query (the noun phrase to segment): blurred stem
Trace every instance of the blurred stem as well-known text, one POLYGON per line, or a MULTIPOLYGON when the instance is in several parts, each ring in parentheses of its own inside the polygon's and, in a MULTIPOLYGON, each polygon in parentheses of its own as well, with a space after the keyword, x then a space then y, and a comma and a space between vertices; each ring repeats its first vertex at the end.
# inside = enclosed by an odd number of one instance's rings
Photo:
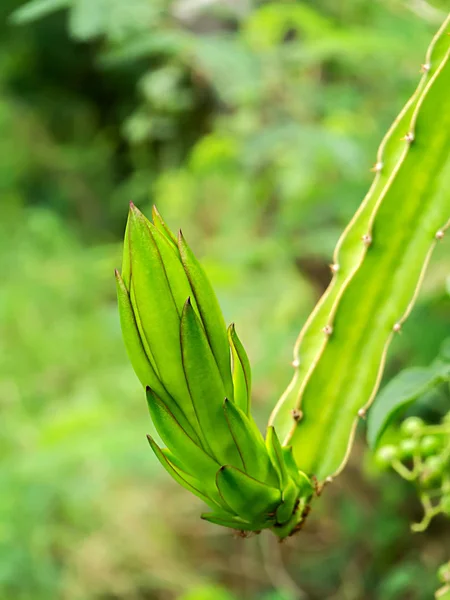
POLYGON ((446 425, 434 425, 430 426, 427 426, 422 435, 422 438, 424 435, 435 434, 446 434, 450 435, 450 427, 446 425))
POLYGON ((290 595, 297 600, 307 600, 308 598, 305 591, 300 588, 288 572, 283 562, 281 551, 280 541, 276 541, 272 538, 268 536, 258 536, 259 543, 261 548, 264 569, 270 581, 275 589, 285 591, 290 595))
POLYGON ((413 481, 417 476, 415 467, 412 471, 406 467, 398 460, 393 460, 392 465, 393 469, 403 478, 409 481, 413 481))
POLYGON ((412 531, 417 532, 421 532, 425 531, 428 527, 432 519, 440 513, 441 511, 440 505, 434 506, 433 505, 430 498, 428 494, 422 494, 420 498, 424 509, 424 516, 422 520, 418 523, 412 524, 411 527, 412 531))

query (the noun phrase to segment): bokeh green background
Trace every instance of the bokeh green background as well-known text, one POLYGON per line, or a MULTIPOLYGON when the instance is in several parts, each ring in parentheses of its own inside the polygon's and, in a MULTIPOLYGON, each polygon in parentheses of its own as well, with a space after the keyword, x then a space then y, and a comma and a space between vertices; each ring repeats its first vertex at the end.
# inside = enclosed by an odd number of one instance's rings
MULTIPOLYGON (((326 0, 262 2, 252 0, 69 0, 1 0, 0 17, 0 600, 324 600, 429 600, 437 586, 435 568, 450 555, 450 525, 439 518, 426 534, 412 536, 408 525, 421 514, 414 490, 394 476, 375 474, 366 453, 362 430, 346 472, 316 506, 305 531, 281 546, 269 534, 244 540, 198 519, 202 504, 172 482, 156 463, 144 437, 151 428, 144 397, 124 352, 117 315, 113 271, 120 264, 121 240, 130 199, 146 212, 155 202, 171 227, 180 227, 204 263, 216 287, 227 321, 235 321, 254 366, 254 407, 261 427, 290 377, 291 348, 301 325, 330 278, 328 266, 337 236, 369 187, 378 142, 416 84, 426 47, 442 16, 437 8, 411 0, 326 0)), ((448 242, 436 253, 416 310, 390 353, 388 376, 404 365, 428 364, 450 332, 448 285, 450 261, 448 242)))

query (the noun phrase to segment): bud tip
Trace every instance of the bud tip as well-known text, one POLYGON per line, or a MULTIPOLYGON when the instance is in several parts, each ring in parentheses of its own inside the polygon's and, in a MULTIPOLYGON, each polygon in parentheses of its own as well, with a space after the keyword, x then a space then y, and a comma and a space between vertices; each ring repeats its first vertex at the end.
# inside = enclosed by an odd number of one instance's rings
POLYGON ((135 216, 141 214, 139 210, 135 204, 134 204, 131 200, 129 204, 130 214, 132 214, 135 216))

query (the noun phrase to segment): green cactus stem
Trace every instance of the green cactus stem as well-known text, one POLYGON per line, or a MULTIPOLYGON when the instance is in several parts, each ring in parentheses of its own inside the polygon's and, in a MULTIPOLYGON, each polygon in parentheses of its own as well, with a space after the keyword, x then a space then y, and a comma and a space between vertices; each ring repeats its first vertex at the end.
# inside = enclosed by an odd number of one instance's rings
POLYGON ((433 39, 422 68, 423 75, 417 89, 389 130, 380 147, 374 169, 374 181, 365 199, 338 242, 332 267, 332 281, 301 332, 294 351, 294 378, 272 413, 269 424, 275 426, 284 445, 292 445, 295 459, 299 469, 323 482, 331 479, 342 470, 348 458, 358 420, 364 416, 378 389, 389 345, 412 310, 433 249, 444 236, 450 214, 450 16, 433 39))

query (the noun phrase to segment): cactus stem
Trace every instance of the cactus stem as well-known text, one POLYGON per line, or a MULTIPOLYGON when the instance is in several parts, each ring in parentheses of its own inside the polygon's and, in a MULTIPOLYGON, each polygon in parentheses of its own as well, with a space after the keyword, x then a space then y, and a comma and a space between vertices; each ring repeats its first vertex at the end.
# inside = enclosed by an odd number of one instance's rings
POLYGON ((448 156, 445 151, 448 119, 443 100, 450 73, 450 51, 446 37, 450 21, 450 16, 433 39, 424 61, 423 76, 416 91, 395 120, 380 146, 373 169, 375 176, 368 193, 338 242, 332 265, 341 264, 342 275, 333 277, 329 287, 304 325, 295 345, 294 358, 301 354, 301 364, 290 384, 273 411, 269 422, 282 432, 283 444, 292 446, 295 459, 299 468, 308 473, 314 473, 322 482, 329 474, 338 475, 348 460, 361 407, 368 408, 373 401, 381 379, 389 344, 402 327, 416 300, 433 247, 441 240, 450 223, 441 226, 448 213, 444 183, 448 177, 448 156), (364 373, 346 373, 350 360, 350 339, 357 358, 359 352, 365 355, 364 373), (293 423, 290 411, 293 407, 302 409, 305 415, 301 423, 293 423), (382 327, 370 328, 375 310, 383 314, 382 327), (381 298, 377 302, 368 289, 375 277, 378 283, 373 292, 381 298), (383 295, 385 275, 394 294, 383 295), (407 213, 408 227, 401 230, 403 212, 407 213), (401 190, 411 183, 411 197, 407 197, 401 190), (410 144, 418 131, 421 144, 410 144), (365 310, 366 298, 372 298, 372 308, 365 310), (328 439, 327 444, 314 444, 321 436, 328 439), (358 307, 361 326, 356 326, 355 313, 358 307), (394 251, 405 257, 398 261, 394 261, 394 251), (377 236, 375 247, 370 249, 373 234, 377 236), (396 243, 396 231, 405 244, 396 243), (335 328, 332 339, 328 340, 332 324, 335 328), (386 275, 381 274, 381 263, 386 267, 386 275), (404 211, 397 210, 400 203, 404 203, 404 211), (418 238, 417 245, 412 238, 413 233, 418 238), (427 142, 433 142, 433 152, 427 142), (370 335, 372 346, 366 341, 370 335), (340 415, 334 419, 334 410, 340 415))

